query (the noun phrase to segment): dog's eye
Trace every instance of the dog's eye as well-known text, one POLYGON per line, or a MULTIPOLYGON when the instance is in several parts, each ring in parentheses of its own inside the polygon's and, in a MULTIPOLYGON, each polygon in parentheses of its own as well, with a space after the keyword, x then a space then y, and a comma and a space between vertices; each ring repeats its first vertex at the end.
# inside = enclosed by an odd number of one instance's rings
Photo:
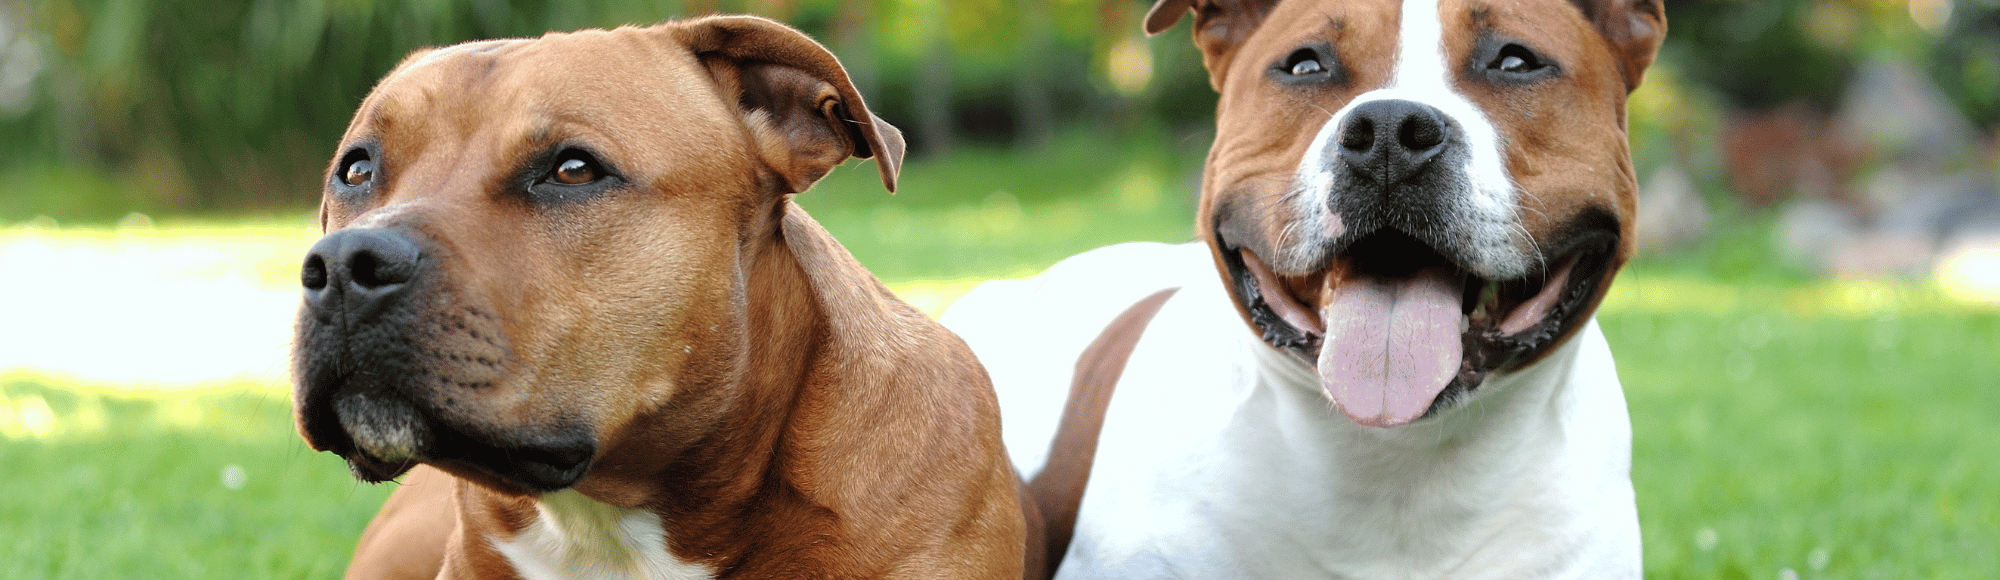
POLYGON ((1291 75, 1297 77, 1307 76, 1326 72, 1326 67, 1321 61, 1321 57, 1316 50, 1309 48, 1301 48, 1288 56, 1280 67, 1291 75))
POLYGON ((546 179, 551 182, 564 185, 582 185, 597 181, 603 173, 596 160, 587 153, 576 150, 568 150, 560 154, 555 165, 546 179))
POLYGON ((340 181, 349 187, 357 187, 367 184, 372 180, 374 173, 374 163, 364 154, 357 154, 350 157, 339 172, 340 181))
POLYGON ((1519 44, 1506 44, 1498 53, 1494 59, 1488 65, 1488 69, 1518 74, 1529 73, 1548 67, 1534 52, 1519 44))
POLYGON ((1271 64, 1266 74, 1270 80, 1280 85, 1296 88, 1309 88, 1345 84, 1346 80, 1339 59, 1332 46, 1324 42, 1315 42, 1299 47, 1271 64))

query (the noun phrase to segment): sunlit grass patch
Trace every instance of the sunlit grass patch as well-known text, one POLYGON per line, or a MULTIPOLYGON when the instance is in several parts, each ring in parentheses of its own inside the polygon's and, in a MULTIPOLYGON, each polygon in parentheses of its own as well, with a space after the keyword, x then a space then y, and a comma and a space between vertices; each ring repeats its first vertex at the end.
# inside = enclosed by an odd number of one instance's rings
POLYGON ((1719 314, 1743 311, 1781 312, 1800 317, 1828 316, 1852 318, 1910 314, 1971 314, 2000 312, 2000 305, 1956 293, 1932 280, 1849 280, 1829 279, 1792 282, 1758 281, 1727 283, 1691 275, 1637 269, 1620 275, 1602 306, 1604 313, 1634 312, 1719 314))
POLYGON ((46 425, 37 432, 0 431, 0 578, 321 578, 338 576, 360 530, 392 487, 355 484, 337 457, 307 451, 290 426, 288 392, 265 385, 231 385, 196 391, 137 391, 70 384, 50 384, 13 377, 0 380, 0 412, 45 408, 46 425))
POLYGON ((164 431, 184 431, 225 438, 268 440, 271 434, 264 429, 268 412, 274 404, 289 410, 289 391, 287 385, 215 382, 205 385, 175 385, 147 388, 97 385, 44 373, 16 371, 0 374, 0 437, 18 440, 68 441, 72 442, 116 440, 164 431))
POLYGON ((274 379, 283 375, 292 316, 298 305, 298 271, 304 252, 318 233, 309 215, 230 221, 155 221, 135 213, 113 226, 69 226, 32 222, 0 228, 0 307, 0 373, 30 368, 63 379, 141 387, 197 384, 226 379, 274 379))

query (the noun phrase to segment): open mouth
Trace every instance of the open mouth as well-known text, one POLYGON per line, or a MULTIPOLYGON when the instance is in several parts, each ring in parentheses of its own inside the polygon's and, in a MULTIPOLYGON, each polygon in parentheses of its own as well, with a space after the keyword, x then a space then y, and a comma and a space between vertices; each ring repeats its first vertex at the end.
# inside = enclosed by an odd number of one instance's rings
POLYGON ((1542 268, 1511 280, 1484 279, 1425 243, 1394 229, 1384 229, 1353 240, 1318 272, 1300 276, 1280 275, 1249 249, 1217 237, 1238 299, 1266 342, 1294 353, 1317 366, 1322 385, 1345 414, 1362 425, 1391 428, 1427 416, 1477 388, 1487 375, 1538 360, 1574 328, 1592 306, 1617 246, 1615 233, 1590 232, 1551 253, 1542 268))

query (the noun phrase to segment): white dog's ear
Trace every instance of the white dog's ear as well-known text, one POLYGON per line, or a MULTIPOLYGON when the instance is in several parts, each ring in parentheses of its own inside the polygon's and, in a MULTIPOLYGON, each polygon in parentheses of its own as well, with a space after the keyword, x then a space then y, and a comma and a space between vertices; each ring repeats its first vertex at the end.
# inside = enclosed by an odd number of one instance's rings
POLYGON ((766 163, 784 179, 788 191, 802 192, 849 157, 874 158, 886 188, 893 193, 906 147, 900 131, 871 113, 836 57, 805 34, 775 21, 753 16, 719 16, 691 20, 673 28, 681 43, 706 65, 724 90, 738 93, 738 106, 766 163))
POLYGON ((1642 80, 1646 69, 1653 61, 1666 32, 1666 23, 1662 0, 1572 0, 1608 42, 1619 60, 1628 91, 1635 90, 1642 80))
POLYGON ((1148 36, 1156 35, 1174 26, 1188 12, 1192 11, 1195 15, 1193 27, 1194 42, 1204 55, 1204 64, 1212 74, 1218 73, 1224 56, 1247 39, 1276 4, 1278 0, 1158 0, 1147 13, 1144 20, 1144 30, 1148 36))

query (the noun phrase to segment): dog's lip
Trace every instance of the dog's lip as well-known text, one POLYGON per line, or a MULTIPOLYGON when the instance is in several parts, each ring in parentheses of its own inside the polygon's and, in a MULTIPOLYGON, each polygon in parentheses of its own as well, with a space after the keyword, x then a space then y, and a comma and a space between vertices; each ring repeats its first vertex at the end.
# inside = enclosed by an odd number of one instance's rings
MULTIPOLYGON (((1432 407, 1474 389, 1492 372, 1509 369, 1523 361, 1536 360, 1582 319, 1604 277, 1618 242, 1616 232, 1594 231, 1573 236, 1560 250, 1550 253, 1543 268, 1509 280, 1488 280, 1426 246, 1412 251, 1429 252, 1427 260, 1456 269, 1466 282, 1463 309, 1468 323, 1461 337, 1465 353, 1458 373, 1432 407)), ((1310 364, 1315 364, 1328 322, 1321 319, 1322 294, 1328 279, 1362 266, 1353 251, 1360 243, 1350 244, 1319 270, 1302 276, 1288 276, 1274 271, 1253 249, 1232 243, 1218 231, 1215 236, 1240 305, 1267 343, 1294 353, 1310 364)), ((1360 239, 1384 234, 1380 231, 1360 239)))
POLYGON ((341 456, 347 461, 351 472, 356 479, 370 483, 378 483, 395 479, 405 474, 421 462, 413 458, 396 461, 383 460, 374 456, 363 450, 357 448, 341 456))
POLYGON ((451 454, 427 457, 424 461, 446 471, 500 491, 520 495, 554 492, 574 486, 588 474, 593 464, 596 450, 594 442, 585 440, 543 442, 533 445, 515 445, 486 443, 459 432, 447 432, 439 435, 440 447, 454 450, 451 454))
POLYGON ((414 456, 392 460, 379 457, 365 449, 342 423, 334 405, 335 389, 315 390, 313 396, 303 403, 299 411, 301 419, 301 430, 309 447, 318 451, 330 452, 345 460, 353 476, 358 480, 370 483, 378 483, 395 479, 413 469, 420 461, 414 456))
POLYGON ((550 441, 527 444, 494 441, 430 420, 428 437, 433 441, 407 461, 382 460, 362 449, 345 456, 357 477, 369 482, 380 482, 399 477, 419 463, 428 463, 448 472, 505 493, 520 495, 554 492, 574 486, 585 477, 593 464, 596 449, 593 441, 584 440, 550 441))
POLYGON ((417 441, 399 457, 384 457, 357 441, 350 429, 342 424, 335 400, 355 396, 348 388, 319 389, 301 410, 308 446, 343 457, 355 479, 376 484, 401 477, 422 462, 499 491, 517 495, 552 492, 574 486, 588 474, 596 454, 595 440, 578 430, 558 430, 531 443, 501 441, 459 428, 418 406, 390 396, 372 395, 383 405, 404 405, 419 418, 413 428, 417 441))

